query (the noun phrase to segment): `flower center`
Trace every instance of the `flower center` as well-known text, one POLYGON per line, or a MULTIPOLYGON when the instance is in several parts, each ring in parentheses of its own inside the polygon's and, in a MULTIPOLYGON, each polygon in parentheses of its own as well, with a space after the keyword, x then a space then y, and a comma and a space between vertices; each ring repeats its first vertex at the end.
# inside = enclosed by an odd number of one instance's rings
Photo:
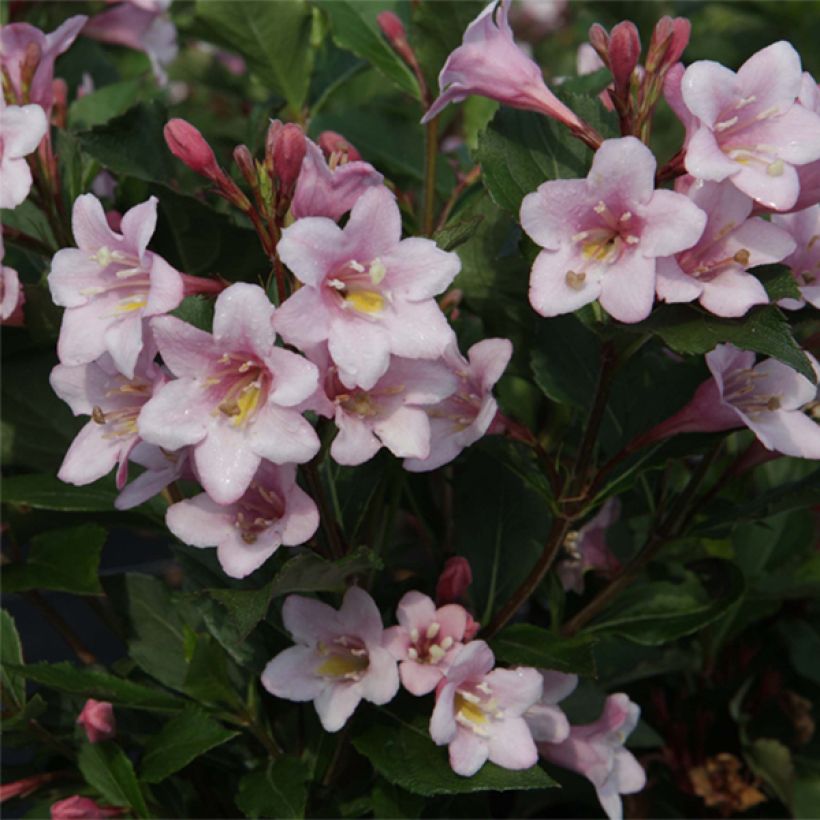
POLYGON ((117 250, 112 250, 106 246, 101 246, 90 258, 100 267, 103 274, 103 284, 90 287, 81 291, 82 295, 93 297, 103 293, 122 294, 114 310, 115 314, 128 313, 143 309, 146 305, 150 286, 150 275, 136 256, 117 250))
POLYGON ((266 401, 270 386, 271 376, 267 368, 252 355, 231 352, 225 353, 218 359, 218 363, 225 366, 211 372, 204 383, 215 406, 214 414, 220 413, 229 419, 233 427, 243 427, 255 417, 257 411, 266 401))
POLYGON ((317 647, 319 654, 326 659, 316 668, 316 674, 329 678, 359 681, 369 666, 369 654, 363 642, 356 636, 341 636, 333 639, 329 644, 320 641, 317 647))
POLYGON ((284 501, 272 488, 264 487, 257 481, 252 481, 248 489, 236 506, 234 525, 239 531, 243 540, 249 544, 255 543, 259 535, 270 527, 283 516, 285 509, 284 501))
POLYGON ((352 309, 358 313, 370 316, 376 316, 382 313, 388 298, 379 287, 388 272, 380 259, 376 257, 367 268, 356 260, 351 260, 336 270, 332 276, 326 280, 326 285, 342 309, 352 309))
POLYGON ((441 626, 439 622, 433 621, 422 634, 417 628, 411 629, 410 636, 412 643, 407 652, 408 659, 419 663, 437 665, 445 656, 447 652, 455 644, 452 636, 442 636, 441 631, 441 626))
POLYGON ((733 372, 724 381, 724 399, 743 412, 749 415, 756 415, 767 412, 773 412, 781 408, 781 397, 773 394, 764 394, 756 391, 755 382, 765 374, 757 373, 752 369, 744 369, 733 372))
POLYGON ((500 719, 504 718, 504 712, 500 709, 497 701, 493 696, 492 689, 486 681, 476 684, 468 684, 458 689, 454 699, 455 719, 458 724, 485 738, 490 735, 489 725, 493 719, 500 719))
POLYGON ((139 379, 129 381, 122 380, 118 385, 106 391, 105 397, 111 399, 113 406, 105 411, 99 404, 93 407, 91 415, 93 422, 106 427, 103 438, 110 439, 135 436, 138 432, 137 425, 137 419, 142 407, 152 394, 152 385, 146 381, 139 379))

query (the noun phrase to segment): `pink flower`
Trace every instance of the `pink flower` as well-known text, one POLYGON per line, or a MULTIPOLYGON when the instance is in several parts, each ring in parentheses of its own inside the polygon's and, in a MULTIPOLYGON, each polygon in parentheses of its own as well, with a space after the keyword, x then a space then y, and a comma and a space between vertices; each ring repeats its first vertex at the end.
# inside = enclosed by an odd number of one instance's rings
MULTIPOLYGON (((0 264, 0 325, 20 326, 24 324, 23 306, 25 302, 25 293, 20 283, 18 274, 16 270, 0 264)), ((4 260, 5 251, 2 234, 0 232, 0 263, 4 260)))
POLYGON ((523 716, 536 743, 540 742, 561 743, 569 737, 570 725, 565 713, 556 705, 574 691, 578 682, 577 675, 567 674, 551 670, 537 670, 542 677, 543 689, 540 700, 526 711, 523 716))
POLYGON ((307 217, 327 217, 336 222, 350 210, 364 193, 372 188, 382 186, 384 178, 372 165, 359 159, 357 151, 355 157, 350 153, 332 152, 327 162, 321 148, 307 139, 305 154, 297 181, 292 203, 292 213, 298 220, 307 217))
POLYGON ((481 438, 489 429, 497 413, 497 404, 491 390, 504 371, 512 354, 512 343, 506 339, 485 339, 472 346, 468 352, 468 360, 461 355, 454 342, 446 351, 443 360, 459 379, 459 386, 455 393, 438 404, 426 409, 430 419, 431 437, 430 454, 426 459, 410 458, 405 460, 404 468, 412 472, 421 472, 433 470, 455 459, 461 451, 481 438))
POLYGON ((814 205, 808 209, 786 215, 775 214, 771 217, 773 224, 788 232, 797 245, 794 252, 783 260, 784 264, 790 268, 802 296, 802 300, 786 299, 778 303, 783 307, 791 309, 802 307, 806 302, 820 309, 820 205, 814 205))
POLYGON ((543 249, 536 259, 530 276, 530 303, 541 316, 550 317, 574 311, 596 299, 616 320, 635 323, 649 316, 654 299, 657 258, 672 255, 693 246, 703 232, 707 216, 684 195, 654 188, 656 163, 652 152, 635 137, 606 140, 596 153, 587 180, 549 180, 522 200, 521 223, 526 233, 543 249))
POLYGON ((737 317, 744 315, 753 305, 768 303, 769 299, 761 282, 747 269, 780 261, 794 249, 794 243, 785 230, 759 217, 750 217, 754 202, 728 182, 720 183, 689 180, 683 182, 688 188, 688 196, 707 216, 706 228, 696 244, 674 257, 658 260, 657 273, 657 293, 659 299, 671 303, 698 300, 703 307, 718 316, 737 317))
POLYGON ((461 556, 454 556, 447 559, 436 586, 436 604, 454 603, 463 598, 473 579, 471 567, 468 560, 461 556))
POLYGON ((108 808, 100 806, 94 801, 89 798, 78 795, 74 795, 63 800, 55 802, 50 809, 51 820, 96 820, 100 818, 117 817, 123 814, 124 810, 120 808, 108 808))
POLYGON ((294 408, 314 392, 318 378, 316 367, 299 355, 275 346, 276 337, 271 321, 275 311, 261 287, 238 282, 225 289, 216 300, 212 335, 171 316, 155 318, 152 325, 163 361, 178 378, 168 383, 144 407, 138 423, 141 437, 171 452, 192 444, 194 465, 207 495, 221 505, 238 501, 251 483, 263 458, 278 464, 303 463, 316 454, 320 443, 311 425, 294 408))
POLYGON ((318 527, 319 517, 316 505, 296 483, 296 465, 278 466, 262 462, 244 495, 236 502, 223 506, 215 503, 204 493, 172 505, 166 513, 166 523, 171 532, 183 542, 195 547, 217 547, 217 557, 226 574, 235 578, 243 578, 261 566, 281 545, 297 546, 310 539, 318 527))
POLYGON ((607 545, 605 537, 606 531, 620 516, 620 501, 616 498, 612 498, 605 503, 596 516, 589 521, 578 531, 567 536, 564 549, 569 553, 569 557, 559 562, 556 569, 563 588, 581 594, 584 590, 584 574, 590 570, 598 570, 611 574, 619 568, 620 564, 607 545))
MULTIPOLYGON (((820 201, 820 159, 796 167, 800 189, 798 197, 791 210, 797 211, 806 209, 820 201)), ((820 114, 820 89, 809 72, 804 72, 802 76, 798 103, 809 111, 820 114)))
POLYGON ((422 122, 426 122, 436 116, 451 102, 460 102, 474 94, 496 100, 512 107, 535 111, 555 119, 574 129, 586 130, 585 124, 546 87, 540 67, 524 54, 515 43, 512 30, 508 22, 509 0, 502 0, 499 4, 493 0, 465 31, 462 44, 450 54, 439 76, 440 95, 425 115, 422 122))
POLYGON ((639 718, 640 708, 623 693, 608 696, 602 715, 596 722, 570 728, 569 737, 561 743, 538 743, 538 750, 543 758, 551 762, 587 777, 595 787, 600 803, 610 820, 619 820, 622 816, 621 794, 630 794, 638 792, 645 786, 646 779, 644 771, 633 755, 623 747, 625 739, 634 730, 639 718))
POLYGON ((58 356, 65 365, 88 364, 108 352, 119 370, 128 377, 132 377, 137 359, 143 347, 143 319, 165 313, 176 308, 183 298, 184 286, 182 276, 161 257, 147 250, 147 245, 155 229, 157 200, 155 196, 129 210, 122 218, 122 235, 109 228, 100 200, 86 193, 75 200, 72 217, 73 234, 79 247, 60 250, 54 256, 48 281, 54 303, 66 307, 58 343, 58 356))
POLYGON ((522 0, 510 6, 509 10, 510 24, 517 38, 532 43, 536 43, 552 32, 560 29, 564 23, 569 1, 565 0, 522 0))
POLYGON ((542 692, 542 679, 537 670, 528 668, 508 669, 493 669, 494 655, 484 641, 473 641, 462 648, 453 659, 436 692, 436 703, 430 722, 430 734, 436 745, 449 745, 450 766, 457 774, 468 777, 476 773, 487 760, 508 769, 525 769, 537 764, 537 751, 523 714, 539 700, 542 692))
POLYGON ((313 701, 321 723, 326 731, 335 732, 343 727, 362 699, 381 706, 393 699, 399 689, 399 676, 395 659, 382 645, 383 627, 380 614, 372 598, 363 589, 352 587, 346 591, 341 608, 337 611, 320 601, 296 595, 287 597, 282 610, 283 623, 298 644, 278 654, 267 665, 260 678, 266 689, 275 696, 298 702, 313 701))
POLYGON ((72 44, 88 18, 82 14, 68 18, 54 31, 47 35, 35 27, 26 23, 15 23, 3 26, 0 30, 0 65, 8 78, 12 100, 18 103, 33 103, 41 106, 50 115, 53 99, 54 62, 58 56, 66 51, 72 44), (28 90, 24 89, 24 80, 30 78, 28 90))
POLYGON ((385 629, 383 644, 399 662, 399 671, 402 684, 413 695, 420 696, 433 691, 443 676, 454 656, 462 646, 467 614, 463 607, 452 603, 437 609, 431 598, 416 591, 411 591, 404 595, 397 605, 397 619, 400 625, 385 629))
POLYGON ((370 190, 358 199, 343 230, 327 217, 304 217, 284 230, 278 247, 281 258, 304 285, 282 304, 273 320, 278 331, 289 343, 306 350, 327 341, 330 354, 337 367, 343 385, 371 389, 389 368, 391 354, 407 358, 435 359, 442 354, 454 335, 433 297, 444 291, 461 268, 457 254, 442 251, 430 239, 412 238, 401 240, 401 216, 393 195, 384 186, 370 190))
MULTIPOLYGON (((807 378, 775 359, 768 359, 755 366, 755 354, 724 343, 705 356, 713 377, 700 385, 691 401, 677 413, 638 438, 630 449, 680 433, 689 432, 713 432, 748 426, 766 448, 791 456, 816 459, 820 458, 820 427, 803 412, 815 400, 817 389, 807 378)), ((808 354, 816 373, 820 376, 820 365, 808 354)))
POLYGON ((152 345, 145 348, 138 360, 131 380, 120 373, 109 355, 103 355, 95 363, 74 366, 60 364, 53 369, 50 378, 52 388, 71 408, 74 415, 88 415, 92 418, 82 429, 70 446, 58 473, 60 480, 77 485, 85 485, 103 477, 118 463, 116 483, 120 489, 125 485, 129 455, 140 440, 137 424, 138 417, 153 394, 167 379, 161 370, 153 361, 156 348, 152 345))
POLYGON ((29 193, 32 183, 32 177, 28 164, 24 158, 35 150, 48 130, 48 124, 44 110, 40 105, 32 104, 21 106, 7 105, 0 96, 0 208, 15 208, 25 200, 29 193))
POLYGON ((820 116, 795 103, 801 84, 801 68, 799 55, 790 44, 782 40, 758 52, 746 61, 736 73, 713 61, 698 61, 688 67, 683 77, 682 94, 685 105, 700 122, 688 145, 685 160, 686 170, 697 178, 715 181, 730 179, 734 185, 760 203, 775 210, 787 210, 795 204, 800 189, 795 167, 820 159, 820 116))
POLYGON ((140 441, 129 454, 128 459, 130 463, 135 463, 146 468, 140 475, 124 487, 115 500, 114 505, 117 510, 126 510, 138 506, 152 498, 178 479, 197 479, 189 465, 190 447, 173 452, 167 451, 157 446, 140 441))
POLYGON ((89 698, 84 705, 76 721, 85 730, 89 743, 96 743, 114 738, 116 732, 116 723, 113 711, 113 705, 109 702, 89 698))

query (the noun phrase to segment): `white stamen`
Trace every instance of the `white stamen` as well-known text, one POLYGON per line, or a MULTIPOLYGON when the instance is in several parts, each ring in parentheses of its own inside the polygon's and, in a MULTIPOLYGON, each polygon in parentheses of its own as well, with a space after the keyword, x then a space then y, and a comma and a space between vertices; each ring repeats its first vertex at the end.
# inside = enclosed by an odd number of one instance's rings
POLYGON ((414 643, 418 641, 419 637, 419 630, 416 628, 412 628, 410 632, 410 637, 411 639, 414 643))
POLYGON ((366 268, 362 264, 355 260, 351 260, 348 265, 354 270, 360 273, 364 272, 366 268))
POLYGON ((639 241, 639 237, 632 235, 627 235, 625 238, 626 243, 631 245, 638 244, 640 240, 639 241))
POLYGON ((435 638, 438 634, 440 630, 440 624, 437 622, 432 622, 428 627, 426 631, 426 637, 431 640, 435 638))
POLYGON ((625 211, 621 216, 619 221, 624 222, 625 222, 629 221, 632 217, 632 213, 629 211, 625 211))
POLYGON ((433 662, 434 663, 438 663, 446 654, 444 650, 437 644, 434 644, 429 647, 428 653, 433 662))
POLYGON ((418 653, 416 649, 412 647, 410 647, 407 652, 408 658, 414 661, 418 659, 418 653))
POLYGON ((728 129, 738 123, 739 117, 735 116, 727 120, 716 123, 713 129, 718 132, 721 132, 728 129))
POLYGON ((334 278, 327 281, 328 286, 338 290, 344 290, 346 286, 343 281, 337 278, 334 278))
POLYGON ((453 637, 447 636, 441 641, 440 645, 443 650, 449 650, 453 646, 454 642, 453 637))
POLYGON ((600 215, 606 212, 607 208, 606 204, 601 200, 593 208, 594 212, 600 215))

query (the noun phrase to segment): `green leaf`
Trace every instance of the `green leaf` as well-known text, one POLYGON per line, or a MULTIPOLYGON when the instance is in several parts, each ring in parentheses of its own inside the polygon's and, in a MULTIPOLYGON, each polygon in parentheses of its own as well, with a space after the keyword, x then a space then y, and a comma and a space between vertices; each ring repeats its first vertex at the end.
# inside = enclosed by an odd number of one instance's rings
POLYGON ((30 474, 7 477, 3 481, 3 502, 32 508, 73 512, 109 512, 113 510, 117 492, 112 477, 106 477, 86 486, 76 486, 64 483, 52 474, 30 474))
POLYGON ((420 99, 418 84, 411 70, 391 47, 379 28, 376 19, 378 14, 386 10, 397 11, 398 3, 382 2, 377 4, 363 0, 314 0, 315 4, 325 12, 331 21, 332 35, 335 43, 342 48, 350 51, 368 62, 401 89, 416 99, 420 99))
POLYGON ((731 562, 717 559, 706 559, 700 563, 702 583, 690 574, 683 582, 657 581, 638 583, 627 589, 610 609, 606 611, 586 629, 587 634, 592 633, 614 634, 639 644, 652 646, 659 645, 698 631, 718 618, 740 599, 744 591, 744 578, 739 568, 731 562))
POLYGON ((102 549, 107 537, 106 529, 94 524, 86 524, 75 528, 45 532, 32 538, 30 550, 25 564, 14 564, 4 569, 4 592, 18 592, 33 589, 43 589, 56 590, 78 594, 93 595, 103 593, 98 578, 98 568, 102 549))
POLYGON ((196 0, 196 19, 206 26, 213 40, 239 53, 247 59, 250 69, 270 90, 279 94, 287 100, 293 112, 299 112, 307 96, 313 60, 313 51, 310 44, 311 14, 309 5, 302 0, 273 3, 250 2, 246 0, 196 0))
POLYGON ((247 818, 271 817, 290 818, 304 818, 307 795, 306 782, 308 778, 308 773, 303 762, 293 757, 283 757, 268 763, 265 769, 244 775, 240 781, 236 804, 247 818))
POLYGON ((68 114, 68 124, 71 129, 88 129, 105 123, 115 117, 124 113, 137 102, 143 83, 137 79, 132 79, 121 82, 109 84, 75 100, 69 107, 68 114))
POLYGON ((416 818, 420 817, 425 801, 418 795, 413 794, 379 777, 373 788, 372 795, 373 815, 377 818, 416 818))
POLYGON ((8 667, 12 665, 18 667, 23 664, 22 648, 19 636, 13 618, 4 608, 0 613, 0 678, 5 698, 9 698, 10 704, 19 710, 25 705, 26 699, 25 677, 13 671, 8 667))
POLYGON ((184 685, 185 692, 201 702, 216 705, 223 704, 235 708, 241 707, 241 700, 231 683, 228 670, 228 659, 225 649, 209 634, 196 635, 196 643, 193 651, 184 685))
POLYGON ((177 716, 168 721, 159 733, 147 742, 141 764, 141 778, 148 783, 157 783, 183 768, 203 754, 235 737, 239 733, 225 728, 197 706, 189 705, 177 716))
POLYGON ((165 108, 159 102, 139 103, 122 115, 111 120, 105 124, 80 133, 77 136, 83 149, 108 169, 117 174, 148 181, 156 181, 167 185, 174 177, 174 163, 163 137, 163 128, 168 118, 165 108))
POLYGON ((789 268, 781 264, 774 264, 753 268, 752 273, 763 283, 770 301, 773 303, 786 298, 798 300, 803 300, 794 276, 789 268))
POLYGON ((746 751, 746 756, 751 769, 754 773, 768 784, 785 806, 791 810, 794 800, 794 767, 790 750, 781 741, 770 738, 759 738, 752 743, 746 751))
POLYGON ((808 622, 789 619, 778 624, 778 631, 786 645, 791 663, 794 668, 801 676, 820 685, 820 635, 808 622))
POLYGON ((815 383, 816 379, 809 360, 795 340, 788 322, 780 310, 773 306, 754 307, 743 319, 727 319, 714 316, 694 307, 681 305, 669 305, 655 310, 649 319, 627 328, 640 333, 650 332, 661 337, 668 346, 678 353, 699 355, 709 352, 718 344, 729 342, 741 349, 752 351, 776 358, 815 383))
POLYGON ((540 667, 564 672, 591 676, 595 676, 595 665, 592 649, 595 640, 586 634, 570 638, 563 638, 546 630, 530 624, 515 624, 502 631, 491 643, 491 647, 498 659, 510 664, 540 667))
POLYGON ((212 328, 214 312, 214 301, 203 296, 199 295, 184 298, 181 304, 170 314, 190 324, 199 329, 210 333, 212 328))
POLYGON ((477 214, 469 218, 449 223, 434 235, 433 239, 442 250, 451 251, 471 238, 476 232, 483 220, 483 215, 477 214))
POLYGON ((89 744, 82 745, 78 756, 77 764, 85 780, 102 795, 106 802, 118 806, 129 807, 141 817, 149 817, 144 797, 130 761, 121 748, 112 742, 89 744))
POLYGON ((468 778, 455 774, 450 767, 446 749, 435 745, 427 733, 427 720, 420 720, 413 724, 398 720, 398 724, 381 722, 375 723, 353 738, 354 747, 370 761, 377 772, 387 780, 413 793, 428 796, 447 794, 464 794, 483 791, 514 791, 549 788, 558 785, 538 765, 523 771, 507 770, 487 762, 476 775, 468 778))
POLYGON ((180 701, 167 692, 116 676, 107 672, 85 668, 77 668, 66 661, 54 664, 39 663, 16 667, 12 670, 30 680, 55 690, 109 701, 115 704, 133 708, 160 711, 172 711, 180 708, 180 701))

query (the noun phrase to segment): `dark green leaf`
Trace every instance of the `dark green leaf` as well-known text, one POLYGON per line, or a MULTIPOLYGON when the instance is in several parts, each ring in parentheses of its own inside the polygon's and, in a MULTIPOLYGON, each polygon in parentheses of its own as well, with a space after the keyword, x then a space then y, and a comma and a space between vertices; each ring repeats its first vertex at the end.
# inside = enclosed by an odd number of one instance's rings
POLYGON ((24 505, 31 508, 75 512, 111 512, 114 508, 114 503, 117 493, 113 479, 109 476, 86 486, 76 486, 64 483, 52 474, 30 474, 13 476, 3 479, 3 502, 17 505, 24 505))
POLYGON ((781 622, 778 626, 778 630, 786 645, 791 663, 794 668, 801 676, 820 685, 820 634, 808 623, 804 621, 789 620, 781 622))
POLYGON ((16 592, 33 589, 49 589, 88 595, 102 593, 98 577, 98 569, 101 552, 107 536, 106 530, 96 524, 86 524, 75 528, 51 531, 35 536, 32 540, 29 554, 25 564, 14 564, 4 569, 4 592, 16 592))
POLYGON ((122 705, 137 709, 164 711, 172 711, 180 708, 180 701, 166 692, 101 671, 84 668, 78 668, 65 661, 57 664, 39 663, 19 667, 19 673, 29 680, 59 691, 110 701, 116 705, 122 705))
POLYGON ((141 764, 141 778, 150 783, 159 782, 187 765, 201 755, 236 736, 237 732, 228 730, 197 706, 189 705, 177 716, 168 721, 159 733, 148 741, 141 764))
POLYGON ((331 22, 333 38, 337 45, 352 52, 367 61, 405 92, 419 100, 419 91, 417 82, 410 69, 391 47, 376 23, 376 15, 386 10, 396 10, 397 4, 389 2, 372 3, 365 0, 314 0, 316 4, 327 14, 331 22))
POLYGON ((139 817, 149 817, 144 797, 130 761, 120 747, 110 742, 83 745, 78 755, 77 764, 86 781, 101 794, 107 803, 131 808, 139 817))
POLYGON ((794 767, 790 750, 781 741, 771 738, 759 738, 753 742, 747 750, 746 756, 752 771, 769 785, 786 807, 791 808, 794 801, 794 767))
POLYGON ((473 236, 483 221, 483 216, 478 214, 466 219, 449 223, 443 228, 435 234, 434 239, 437 245, 444 250, 451 251, 468 240, 473 236))
POLYGON ((273 3, 250 2, 246 0, 197 0, 196 7, 197 20, 206 26, 214 41, 222 44, 239 53, 248 60, 249 67, 268 88, 286 99, 294 113, 299 112, 307 96, 314 51, 310 47, 311 19, 310 6, 303 0, 273 3))
POLYGON ((230 681, 228 669, 228 659, 225 649, 209 634, 196 635, 196 643, 193 651, 184 685, 185 692, 194 698, 204 703, 217 705, 223 704, 233 707, 241 707, 241 701, 230 681))
POLYGON ((71 129, 88 129, 105 123, 115 117, 124 113, 135 104, 140 93, 142 84, 140 80, 133 79, 104 86, 72 102, 68 111, 68 124, 71 129))
POLYGON ((9 699, 10 705, 17 709, 22 708, 26 701, 25 677, 9 669, 10 665, 20 667, 23 663, 22 648, 19 636, 13 618, 4 608, 0 613, 0 678, 5 698, 9 699))
POLYGON ((801 300, 802 298, 794 276, 787 266, 779 264, 756 267, 752 272, 763 283, 770 301, 774 303, 785 298, 801 300))
POLYGON ((207 332, 211 332, 214 313, 214 301, 203 296, 189 296, 184 299, 178 308, 171 312, 171 315, 181 319, 199 329, 207 332))
POLYGON ((565 638, 556 635, 546 630, 530 624, 515 624, 502 631, 490 644, 497 658, 509 664, 531 666, 590 676, 595 676, 595 665, 592 649, 595 640, 587 635, 565 638))
POLYGON ((309 776, 302 761, 292 757, 284 757, 268 763, 265 769, 245 775, 240 782, 236 803, 245 816, 251 818, 277 817, 282 818, 303 818, 308 795, 305 783, 309 776))
POLYGON ((537 765, 524 771, 513 771, 504 769, 487 762, 476 775, 468 778, 455 774, 450 767, 445 748, 436 746, 430 738, 426 728, 426 721, 419 721, 417 725, 399 721, 399 723, 375 723, 353 738, 354 747, 368 759, 382 777, 408 791, 425 796, 448 794, 463 794, 482 791, 514 791, 549 788, 558 785, 537 765))
POLYGON ((379 818, 419 818, 424 805, 424 800, 418 795, 413 794, 379 777, 372 791, 372 801, 374 817, 379 818))

